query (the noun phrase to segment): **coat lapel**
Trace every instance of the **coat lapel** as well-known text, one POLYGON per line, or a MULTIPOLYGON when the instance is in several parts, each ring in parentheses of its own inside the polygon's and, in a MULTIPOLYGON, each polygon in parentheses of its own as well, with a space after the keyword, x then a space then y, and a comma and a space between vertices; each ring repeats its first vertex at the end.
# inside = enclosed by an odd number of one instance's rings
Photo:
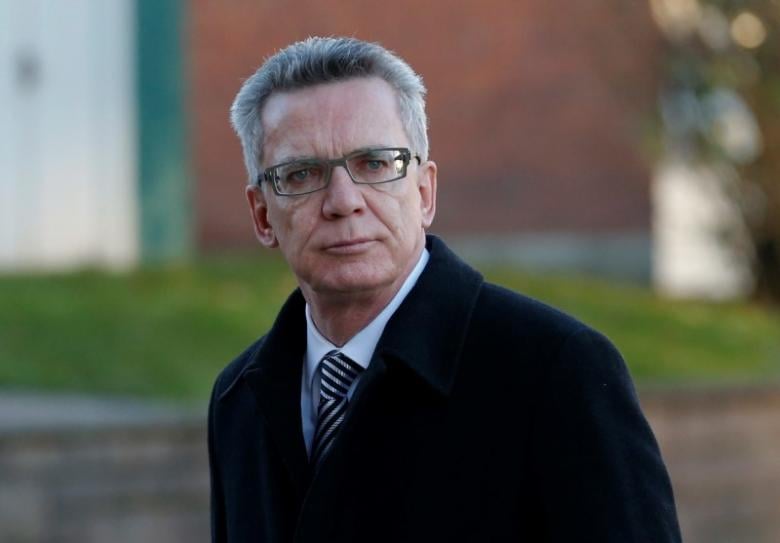
POLYGON ((298 493, 299 499, 303 498, 309 483, 309 467, 302 432, 300 401, 303 365, 306 342, 304 299, 297 289, 282 308, 276 321, 244 373, 244 379, 254 394, 259 407, 258 411, 267 425, 273 444, 278 451, 290 475, 291 480, 298 493))

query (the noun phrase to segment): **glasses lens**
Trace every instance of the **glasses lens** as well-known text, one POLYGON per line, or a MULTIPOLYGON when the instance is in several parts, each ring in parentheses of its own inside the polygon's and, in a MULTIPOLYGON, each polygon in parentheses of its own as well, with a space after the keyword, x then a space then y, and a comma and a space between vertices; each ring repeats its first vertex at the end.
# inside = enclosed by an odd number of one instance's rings
POLYGON ((275 182, 277 190, 282 194, 301 194, 321 189, 325 186, 326 176, 326 166, 320 162, 314 161, 301 161, 283 165, 275 168, 275 182))
POLYGON ((347 165, 352 178, 358 183, 381 183, 401 178, 405 175, 409 157, 400 149, 379 149, 377 150, 370 150, 351 156, 347 161, 347 165))

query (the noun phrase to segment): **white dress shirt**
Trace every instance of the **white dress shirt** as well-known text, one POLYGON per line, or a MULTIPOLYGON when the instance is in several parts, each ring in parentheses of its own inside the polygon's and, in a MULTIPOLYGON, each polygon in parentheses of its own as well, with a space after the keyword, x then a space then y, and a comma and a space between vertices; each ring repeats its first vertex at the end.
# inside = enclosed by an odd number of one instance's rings
MULTIPOLYGON (((305 309, 307 328, 307 346, 304 358, 304 367, 301 392, 301 407, 303 435, 307 452, 310 453, 316 427, 320 388, 320 375, 318 366, 324 355, 336 348, 365 369, 369 364, 377 344, 388 321, 416 283, 429 259, 429 252, 424 248, 417 263, 396 294, 382 311, 367 325, 341 347, 336 347, 319 332, 313 322, 308 303, 305 309)), ((352 383, 347 395, 350 399, 360 376, 352 383)))

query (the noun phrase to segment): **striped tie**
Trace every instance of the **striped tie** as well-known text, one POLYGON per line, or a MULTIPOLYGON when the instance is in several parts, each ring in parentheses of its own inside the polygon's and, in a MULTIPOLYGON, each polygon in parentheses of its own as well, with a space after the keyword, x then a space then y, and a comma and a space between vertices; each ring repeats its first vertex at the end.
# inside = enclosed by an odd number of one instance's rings
POLYGON ((361 366, 337 350, 333 350, 326 354, 320 363, 321 384, 318 411, 318 419, 312 446, 311 459, 312 465, 318 466, 329 449, 344 418, 348 402, 347 393, 352 383, 363 370, 361 366))

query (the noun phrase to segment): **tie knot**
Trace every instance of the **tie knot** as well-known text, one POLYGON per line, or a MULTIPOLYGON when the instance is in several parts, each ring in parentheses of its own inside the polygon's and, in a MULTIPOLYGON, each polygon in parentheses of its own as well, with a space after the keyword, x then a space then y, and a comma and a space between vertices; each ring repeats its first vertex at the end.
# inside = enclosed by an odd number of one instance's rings
POLYGON ((328 400, 333 400, 345 397, 351 385, 355 379, 363 370, 361 366, 339 351, 333 350, 324 356, 320 364, 321 372, 321 395, 328 400))

